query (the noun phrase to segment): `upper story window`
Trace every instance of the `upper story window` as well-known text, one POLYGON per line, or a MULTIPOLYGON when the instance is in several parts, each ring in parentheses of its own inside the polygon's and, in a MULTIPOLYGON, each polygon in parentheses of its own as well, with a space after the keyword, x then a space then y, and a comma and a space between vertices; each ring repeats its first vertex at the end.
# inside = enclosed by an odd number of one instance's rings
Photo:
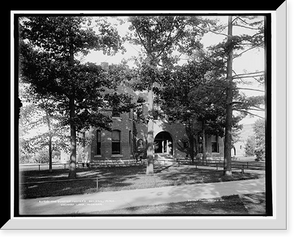
POLYGON ((121 154, 121 131, 117 130, 113 130, 112 133, 112 154, 121 154))

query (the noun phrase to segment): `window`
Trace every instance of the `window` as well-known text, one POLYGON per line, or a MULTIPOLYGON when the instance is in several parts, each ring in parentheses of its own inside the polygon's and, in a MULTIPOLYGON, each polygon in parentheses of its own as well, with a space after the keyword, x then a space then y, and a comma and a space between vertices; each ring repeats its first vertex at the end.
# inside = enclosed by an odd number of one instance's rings
POLYGON ((211 140, 212 152, 219 153, 219 147, 218 140, 218 136, 213 135, 212 137, 211 135, 211 140))
POLYGON ((118 130, 113 130, 112 133, 112 154, 121 154, 121 132, 118 130))
POLYGON ((97 135, 96 133, 97 138, 96 153, 97 155, 101 155, 101 130, 97 130, 97 135))

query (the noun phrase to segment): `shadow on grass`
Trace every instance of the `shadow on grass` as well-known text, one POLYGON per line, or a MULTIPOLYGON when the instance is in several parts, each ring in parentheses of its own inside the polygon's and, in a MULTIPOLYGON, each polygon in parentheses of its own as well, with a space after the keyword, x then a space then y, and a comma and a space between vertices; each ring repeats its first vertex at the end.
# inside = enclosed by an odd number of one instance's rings
MULTIPOLYGON (((199 215, 203 216, 208 215, 227 215, 225 216, 234 215, 248 215, 249 213, 243 202, 238 195, 233 195, 231 196, 224 196, 219 198, 209 199, 204 199, 200 200, 170 203, 154 205, 150 205, 131 207, 120 209, 115 210, 103 211, 93 213, 93 214, 108 215, 145 215, 152 216, 150 215, 161 216, 167 215, 190 216, 195 216, 199 215)), ((258 214, 264 214, 264 211, 259 211, 258 214)))
POLYGON ((160 187, 167 186, 174 186, 204 183, 218 182, 234 180, 257 179, 260 175, 247 173, 243 174, 234 172, 232 178, 223 177, 223 171, 199 169, 188 167, 160 166, 155 166, 155 174, 151 176, 144 175, 146 170, 144 166, 133 167, 91 168, 77 169, 77 179, 73 180, 68 180, 68 170, 54 170, 51 174, 47 171, 27 171, 21 172, 21 186, 20 195, 22 199, 54 196, 73 195, 91 193, 102 191, 115 191, 139 189, 160 187))
POLYGON ((91 193, 98 191, 108 191, 122 190, 122 188, 130 187, 132 184, 131 180, 135 179, 142 171, 142 169, 137 167, 131 168, 127 167, 125 171, 120 168, 86 169, 77 169, 77 178, 72 180, 68 180, 68 172, 65 170, 56 170, 51 173, 44 171, 25 171, 21 173, 21 186, 20 195, 22 199, 54 196, 71 195, 91 193))

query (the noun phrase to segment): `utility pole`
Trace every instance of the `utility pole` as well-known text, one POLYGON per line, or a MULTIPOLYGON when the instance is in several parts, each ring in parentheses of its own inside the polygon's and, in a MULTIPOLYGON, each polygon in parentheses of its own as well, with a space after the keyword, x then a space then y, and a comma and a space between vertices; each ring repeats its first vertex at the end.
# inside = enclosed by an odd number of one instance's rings
POLYGON ((232 16, 228 16, 228 34, 227 45, 228 49, 227 58, 227 80, 228 84, 226 92, 226 115, 225 136, 224 161, 225 168, 224 169, 224 174, 228 176, 232 176, 231 163, 231 159, 232 137, 232 111, 233 89, 232 69, 233 57, 233 47, 231 41, 232 43, 232 16))

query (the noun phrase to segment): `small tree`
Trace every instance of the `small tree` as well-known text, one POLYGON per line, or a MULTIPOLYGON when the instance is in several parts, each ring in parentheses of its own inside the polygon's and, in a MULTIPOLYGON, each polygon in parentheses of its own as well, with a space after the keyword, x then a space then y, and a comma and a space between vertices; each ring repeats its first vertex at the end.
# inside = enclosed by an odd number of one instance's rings
POLYGON ((47 162, 49 165, 49 172, 52 172, 52 154, 54 150, 59 150, 63 149, 66 150, 67 146, 67 134, 68 130, 66 126, 61 126, 60 122, 60 118, 52 109, 52 104, 46 99, 37 99, 33 100, 35 96, 30 96, 33 103, 26 103, 22 108, 20 116, 20 132, 21 130, 20 138, 21 152, 24 154, 30 154, 41 155, 37 157, 42 159, 43 163, 47 162), (45 155, 45 148, 49 148, 47 150, 48 152, 46 157, 45 155))
POLYGON ((245 155, 248 156, 254 156, 255 154, 255 136, 251 136, 247 138, 245 146, 245 155))
POLYGON ((254 152, 256 156, 256 160, 258 161, 265 160, 265 120, 263 119, 259 119, 254 123, 254 127, 253 127, 255 135, 255 148, 254 152))

